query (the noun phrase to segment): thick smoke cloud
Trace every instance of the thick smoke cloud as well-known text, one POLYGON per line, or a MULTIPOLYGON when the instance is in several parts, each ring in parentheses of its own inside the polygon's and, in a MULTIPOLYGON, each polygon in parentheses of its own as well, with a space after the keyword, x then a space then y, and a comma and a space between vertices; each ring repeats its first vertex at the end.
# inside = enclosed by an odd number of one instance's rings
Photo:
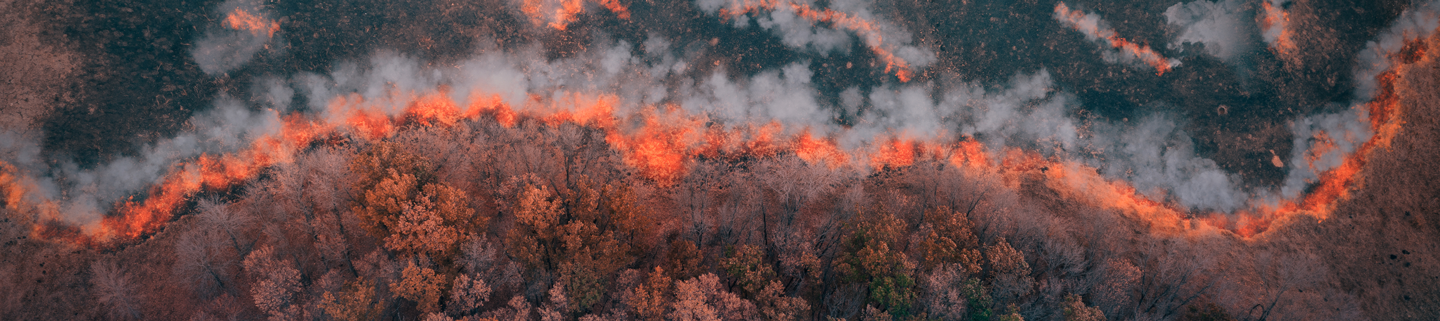
MULTIPOLYGON (((622 116, 656 104, 673 104, 693 114, 702 114, 722 125, 762 125, 776 120, 788 131, 808 130, 816 134, 836 137, 842 148, 855 149, 888 137, 915 139, 956 139, 960 135, 976 138, 994 150, 1015 147, 1072 157, 1097 154, 1102 156, 1087 159, 1111 178, 1134 180, 1141 189, 1171 195, 1183 205, 1202 209, 1229 211, 1244 205, 1245 194, 1236 189, 1233 179, 1210 160, 1196 156, 1189 138, 1175 124, 1156 115, 1136 126, 1085 124, 1071 115, 1080 106, 1072 95, 1058 90, 1048 71, 1016 75, 1002 85, 967 82, 948 84, 933 82, 904 84, 892 83, 875 88, 848 88, 841 93, 839 106, 822 106, 807 63, 793 63, 745 77, 730 76, 723 68, 699 77, 684 77, 688 64, 684 54, 671 50, 671 40, 651 38, 642 47, 623 41, 598 40, 595 50, 569 58, 547 61, 532 47, 512 51, 490 50, 450 68, 432 69, 416 59, 393 53, 379 53, 363 64, 342 64, 328 75, 310 74, 296 76, 295 82, 310 102, 312 110, 322 110, 331 98, 354 92, 370 101, 382 101, 399 93, 418 93, 444 86, 452 89, 454 98, 463 102, 471 95, 497 95, 512 106, 523 108, 531 97, 562 101, 569 92, 617 93, 621 100, 616 112, 622 116), (853 117, 849 125, 839 123, 841 116, 853 117), (1137 135, 1146 139, 1126 140, 1137 135), (671 82, 677 76, 685 80, 671 82)), ((393 115, 402 111, 403 105, 381 103, 378 110, 393 115)), ((345 115, 323 115, 337 123, 345 115)), ((568 108, 560 104, 542 108, 568 108)))
MULTIPOLYGON (((34 190, 27 191, 28 202, 53 202, 60 217, 53 218, 82 223, 97 222, 105 212, 118 202, 147 189, 166 173, 179 168, 174 167, 178 161, 195 157, 203 153, 216 154, 234 151, 246 146, 253 138, 278 132, 279 126, 278 111, 271 109, 257 111, 239 100, 222 96, 212 110, 196 115, 190 121, 194 129, 142 148, 139 155, 118 158, 91 168, 83 167, 74 161, 60 160, 56 166, 51 167, 38 157, 39 148, 30 139, 17 139, 6 145, 0 145, 4 161, 13 164, 34 179, 34 190)), ((267 97, 268 101, 282 101, 289 98, 267 97)))
POLYGON ((1375 78, 1382 72, 1391 68, 1391 53, 1399 52, 1405 41, 1423 38, 1440 25, 1440 2, 1428 2, 1405 10, 1389 27, 1377 36, 1375 40, 1369 41, 1357 57, 1357 63, 1355 73, 1357 84, 1355 91, 1355 101, 1361 103, 1370 100, 1375 93, 1377 84, 1375 78))
POLYGON ((1175 122, 1162 115, 1150 115, 1138 120, 1135 124, 1120 124, 1098 123, 1091 126, 1091 135, 1085 140, 1096 156, 1088 161, 1108 177, 1126 179, 1140 192, 1154 199, 1165 199, 1171 197, 1183 206, 1205 210, 1233 211, 1244 205, 1249 196, 1236 185, 1238 179, 1218 167, 1214 161, 1195 155, 1193 141, 1175 122))
POLYGON ((1357 83, 1349 110, 1307 116, 1296 120, 1291 127, 1294 138, 1290 163, 1291 167, 1281 191, 1282 196, 1289 197, 1297 196, 1310 184, 1316 181, 1322 172, 1341 166, 1343 156, 1352 153, 1373 135, 1376 129, 1371 128, 1369 110, 1365 105, 1377 95, 1378 85, 1376 77, 1392 67, 1392 53, 1400 52, 1406 41, 1423 38, 1440 26, 1440 3, 1430 2, 1407 9, 1359 53, 1353 76, 1357 83))
POLYGON ((213 75, 233 70, 247 63, 264 49, 268 49, 278 27, 278 23, 268 18, 267 12, 257 0, 229 0, 218 8, 218 13, 224 17, 219 24, 208 27, 204 36, 196 40, 191 52, 192 57, 205 73, 213 75))
POLYGON ((1228 60, 1243 52, 1248 51, 1247 40, 1249 36, 1246 31, 1247 22, 1246 9, 1239 0, 1210 1, 1200 0, 1187 3, 1178 3, 1168 8, 1164 13, 1167 22, 1180 32, 1170 43, 1171 50, 1178 48, 1185 43, 1204 43, 1206 53, 1224 60, 1228 60))
MULTIPOLYGON (((22 144, 5 146, 7 160, 43 178, 43 198, 63 201, 66 213, 79 213, 74 221, 91 222, 116 201, 145 189, 181 159, 242 148, 250 138, 277 130, 278 112, 286 110, 298 92, 312 112, 332 123, 343 123, 345 115, 329 114, 326 107, 331 98, 354 93, 366 98, 384 113, 398 115, 405 105, 382 103, 393 95, 421 93, 445 86, 457 101, 492 95, 517 108, 570 108, 564 104, 526 104, 532 101, 564 101, 569 93, 603 93, 619 97, 615 112, 621 116, 668 103, 726 126, 780 122, 789 133, 801 130, 836 138, 842 148, 853 149, 888 137, 957 139, 961 136, 976 138, 994 151, 1013 146, 1079 161, 1098 167, 1106 177, 1131 181, 1140 192, 1170 199, 1192 209, 1230 211, 1242 208, 1255 195, 1268 195, 1266 190, 1243 191, 1234 175, 1221 170, 1215 162, 1195 154, 1192 139, 1167 115, 1147 115, 1132 123, 1109 123, 1099 120, 1080 120, 1074 113, 1081 107, 1072 94, 1059 90, 1047 71, 1015 75, 1004 83, 953 82, 887 83, 872 88, 848 87, 839 94, 838 105, 824 105, 805 61, 792 63, 744 77, 731 76, 723 66, 702 74, 691 70, 707 43, 653 36, 638 44, 597 34, 590 49, 572 57, 549 60, 539 44, 506 49, 482 46, 474 57, 440 68, 395 52, 380 52, 363 62, 339 63, 329 74, 301 74, 259 81, 251 105, 225 97, 216 102, 215 109, 192 120, 194 131, 146 147, 143 153, 88 169, 67 162, 52 169, 38 161, 38 147, 22 144)), ((1291 198, 1371 134, 1362 111, 1310 116, 1294 121, 1295 145, 1289 173, 1280 194, 1291 198), (1305 158, 1321 130, 1334 138, 1337 148, 1308 166, 1305 158)), ((1388 67, 1388 58, 1379 53, 1396 51, 1405 37, 1436 27, 1434 4, 1406 13, 1360 56, 1358 101, 1366 101, 1374 90, 1373 75, 1388 67)), ((1199 1, 1170 8, 1170 22, 1186 22, 1187 38, 1201 41, 1221 56, 1236 48, 1208 44, 1226 42, 1206 27, 1234 17, 1233 3, 1199 1)), ((841 10, 885 24, 857 2, 830 2, 832 10, 841 10)), ((908 46, 908 37, 896 27, 881 27, 902 36, 885 38, 893 45, 908 46)), ((1080 29, 1104 30, 1102 22, 1091 13, 1080 29)), ((805 50, 818 50, 821 40, 801 37, 805 50)), ((700 7, 713 13, 727 4, 706 0, 700 7)), ((775 23, 782 21, 777 11, 756 15, 775 23)), ((221 30, 235 36, 258 36, 253 33, 221 30)), ((221 9, 243 7, 241 2, 223 5, 221 9)), ((232 68, 213 64, 207 72, 232 68)))

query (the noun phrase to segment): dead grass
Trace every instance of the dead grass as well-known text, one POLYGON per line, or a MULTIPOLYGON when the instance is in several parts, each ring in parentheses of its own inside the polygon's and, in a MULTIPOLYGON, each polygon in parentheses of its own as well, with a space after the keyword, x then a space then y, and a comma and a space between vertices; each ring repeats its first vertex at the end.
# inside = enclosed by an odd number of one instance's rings
POLYGON ((67 49, 52 43, 63 39, 41 40, 53 38, 42 35, 46 29, 37 18, 40 5, 39 1, 29 0, 0 0, 0 129, 26 132, 38 129, 38 120, 61 104, 73 101, 70 90, 66 89, 70 77, 78 69, 79 61, 78 56, 67 49))
POLYGON ((1408 320, 1431 319, 1440 314, 1440 159, 1440 91, 1440 56, 1435 49, 1440 48, 1440 37, 1432 36, 1429 41, 1427 57, 1419 62, 1402 68, 1397 87, 1405 126, 1390 148, 1374 156, 1363 172, 1364 185, 1351 200, 1339 204, 1335 218, 1303 229, 1296 241, 1314 242, 1331 268, 1331 279, 1345 291, 1356 296, 1367 315, 1376 320, 1408 320))

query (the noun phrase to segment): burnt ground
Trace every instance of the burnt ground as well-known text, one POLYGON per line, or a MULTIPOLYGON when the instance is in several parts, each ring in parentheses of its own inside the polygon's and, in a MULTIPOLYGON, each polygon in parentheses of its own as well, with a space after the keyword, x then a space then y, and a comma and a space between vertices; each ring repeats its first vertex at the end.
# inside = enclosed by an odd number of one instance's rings
MULTIPOLYGON (((182 131, 189 116, 207 107, 218 92, 243 88, 257 75, 327 70, 332 61, 361 57, 379 48, 394 49, 441 61, 471 53, 477 37, 496 36, 501 44, 539 39, 560 56, 589 36, 582 33, 536 35, 514 28, 525 22, 497 8, 503 1, 445 2, 438 5, 358 0, 330 3, 283 2, 278 8, 288 50, 221 77, 205 76, 189 57, 189 43, 220 17, 213 10, 221 1, 0 0, 0 128, 16 129, 42 138, 46 154, 93 163, 134 152, 137 146, 182 131)), ((1093 46, 1072 32, 1032 32, 1034 28, 1055 28, 1051 1, 1023 1, 1011 7, 947 4, 911 4, 920 15, 911 18, 918 42, 940 51, 940 68, 961 73, 966 80, 997 80, 1043 65, 1103 117, 1123 118, 1150 107, 1147 101, 1168 101, 1192 123, 1186 125, 1202 154, 1255 185, 1271 185, 1283 179, 1283 171, 1268 166, 1269 152, 1289 155, 1289 129, 1275 120, 1314 112, 1331 102, 1347 101, 1352 80, 1347 79, 1354 53, 1405 6, 1403 1, 1378 1, 1354 6, 1297 0, 1292 8, 1302 54, 1289 58, 1263 53, 1251 58, 1250 74, 1240 74, 1212 58, 1190 56, 1153 45, 1164 54, 1182 59, 1186 66, 1164 76, 1123 68, 1107 73, 1093 46), (1053 64, 1057 56, 1080 62, 1068 65, 1053 64), (1227 115, 1214 112, 1219 103, 1231 107, 1227 115)), ((1373 319, 1423 319, 1440 313, 1440 191, 1440 95, 1440 66, 1432 49, 1429 59, 1401 74, 1400 89, 1405 127, 1390 147, 1372 159, 1363 172, 1364 186, 1339 205, 1334 218, 1278 230, 1272 241, 1309 244, 1327 263, 1332 283, 1359 300, 1362 309, 1373 319)), ((861 47, 850 48, 853 55, 797 57, 762 30, 732 30, 690 9, 634 0, 631 7, 638 22, 619 22, 588 17, 576 22, 614 30, 614 37, 640 40, 652 26, 678 24, 687 27, 666 29, 670 36, 733 40, 760 46, 723 45, 714 58, 740 67, 740 73, 759 71, 763 65, 805 59, 827 66, 873 58, 861 47)), ((1156 45, 1165 42, 1165 30, 1136 27, 1164 23, 1152 14, 1165 6, 1125 8, 1083 3, 1113 22, 1117 31, 1156 45)), ((830 71, 817 69, 817 85, 833 90, 870 83, 884 75, 873 71, 830 71)))

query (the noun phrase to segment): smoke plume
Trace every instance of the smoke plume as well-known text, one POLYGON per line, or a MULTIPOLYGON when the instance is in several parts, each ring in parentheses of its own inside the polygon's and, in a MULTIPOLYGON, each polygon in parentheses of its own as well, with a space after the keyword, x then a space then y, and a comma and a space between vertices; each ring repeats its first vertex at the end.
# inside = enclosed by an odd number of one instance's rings
POLYGON ((1230 0, 1210 1, 1200 0, 1187 3, 1178 3, 1166 9, 1164 15, 1168 23, 1179 30, 1179 35, 1174 38, 1168 47, 1173 50, 1185 43, 1204 43, 1206 53, 1227 61, 1248 50, 1246 45, 1250 36, 1246 32, 1243 14, 1247 11, 1239 0, 1230 0))
POLYGON ((196 41, 191 53, 194 60, 205 73, 213 75, 233 70, 247 63, 264 49, 269 49, 276 32, 280 29, 279 23, 269 18, 268 10, 256 0, 228 0, 216 10, 225 17, 216 25, 207 27, 206 34, 196 41))

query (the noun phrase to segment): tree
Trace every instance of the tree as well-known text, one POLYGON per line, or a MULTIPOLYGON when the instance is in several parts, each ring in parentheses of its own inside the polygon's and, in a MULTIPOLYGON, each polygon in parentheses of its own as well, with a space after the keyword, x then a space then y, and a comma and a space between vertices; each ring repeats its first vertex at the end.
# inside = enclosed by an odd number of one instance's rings
POLYGON ((569 299, 566 295, 567 291, 563 288, 568 282, 556 282, 547 293, 547 297, 548 301, 543 305, 539 311, 541 317, 541 321, 558 321, 565 320, 572 312, 572 305, 569 299))
POLYGON ((785 286, 778 281, 771 280, 756 296, 755 301, 761 317, 766 320, 804 320, 810 318, 810 306, 804 299, 796 297, 785 296, 783 292, 785 286))
POLYGON ((1139 283, 1143 272, 1128 260, 1117 258, 1109 258, 1101 265, 1099 273, 1095 274, 1095 284, 1091 291, 1091 298, 1106 314, 1114 317, 1124 311, 1125 306, 1132 304, 1132 293, 1139 283))
POLYGON ((1088 306, 1083 303, 1080 296, 1075 294, 1067 294, 1063 303, 1062 308, 1065 321, 1105 321, 1104 313, 1097 307, 1088 306))
POLYGON ((401 279, 397 282, 391 282, 390 287, 398 296, 417 303, 417 309, 427 313, 440 312, 439 300, 442 296, 443 286, 449 283, 445 276, 438 274, 431 268, 418 266, 413 262, 407 262, 407 266, 403 269, 401 279))
POLYGON ((321 307, 329 315, 337 320, 354 321, 372 320, 378 317, 384 305, 375 296, 374 282, 367 278, 361 277, 347 282, 339 293, 325 292, 322 297, 321 307))
POLYGON ((672 320, 748 320, 757 318, 754 304, 722 289, 717 275, 708 273, 697 277, 675 283, 675 300, 670 307, 671 311, 668 316, 672 320))
POLYGON ((408 254, 423 254, 445 261, 449 260, 463 239, 469 237, 471 231, 482 229, 487 223, 487 218, 474 216, 475 211, 465 204, 463 192, 440 183, 431 183, 419 188, 416 177, 391 169, 388 176, 382 179, 371 189, 365 192, 366 206, 355 209, 357 213, 376 236, 383 239, 388 249, 408 254))
POLYGON ((450 300, 447 307, 453 315, 467 315, 481 308, 489 299, 491 293, 491 289, 483 279, 478 278, 473 278, 468 275, 463 274, 455 278, 454 284, 450 292, 450 300))
POLYGON ((211 246, 222 242, 213 234, 203 228, 193 228, 181 233, 175 244, 175 253, 176 261, 172 269, 176 276, 180 277, 182 283, 187 285, 201 297, 208 297, 223 289, 231 282, 231 276, 223 266, 223 261, 217 259, 215 251, 211 246))
POLYGON ((404 204, 404 213, 394 227, 395 233, 385 240, 387 248, 404 252, 421 253, 435 257, 448 257, 453 254, 460 241, 468 237, 471 231, 481 229, 487 218, 474 216, 474 210, 467 207, 463 202, 464 194, 458 190, 442 184, 430 184, 425 187, 422 193, 412 202, 404 204))
POLYGON ((915 249, 919 254, 921 265, 925 270, 933 269, 937 264, 955 263, 964 268, 965 273, 974 275, 981 272, 981 256, 978 237, 973 233, 973 224, 963 214, 951 211, 947 206, 927 210, 926 220, 914 235, 919 238, 915 245, 915 249))
POLYGON ((995 319, 998 321, 1024 321, 1024 317, 1020 315, 1018 307, 1014 303, 1007 305, 1007 313, 999 316, 995 319))
POLYGON ((229 208, 228 204, 222 204, 214 200, 208 199, 202 199, 197 205, 200 211, 199 216, 204 226, 209 226, 224 232, 230 244, 237 253, 244 253, 249 248, 249 243, 242 245, 242 236, 238 235, 240 231, 252 222, 252 218, 241 213, 237 213, 229 208))
POLYGON ((909 317, 916 296, 914 288, 916 284, 913 274, 916 266, 904 253, 892 249, 892 244, 897 244, 898 237, 905 231, 903 222, 886 212, 881 212, 870 215, 862 215, 845 241, 844 251, 836 261, 836 271, 840 273, 844 282, 867 284, 868 302, 896 317, 909 317))
MULTIPOLYGON (((1150 272, 1142 274, 1138 293, 1136 297, 1137 313, 1151 314, 1164 318, 1172 318, 1183 312, 1183 307, 1199 297, 1215 283, 1208 272, 1214 264, 1214 256, 1198 254, 1204 247, 1182 238, 1161 240, 1153 243, 1154 249, 1141 252, 1147 254, 1141 263, 1146 265, 1145 271, 1150 272)), ((1298 264, 1305 261, 1289 259, 1281 262, 1286 262, 1284 271, 1302 271, 1306 266, 1298 264)), ((1268 258, 1261 255, 1257 261, 1263 261, 1268 258)))
POLYGON ((658 267, 648 274, 644 282, 635 287, 627 301, 627 305, 637 318, 645 320, 661 320, 665 313, 666 309, 670 304, 672 296, 672 279, 667 276, 662 268, 658 267))
POLYGON ((751 245, 740 245, 729 250, 726 257, 720 261, 720 268, 732 278, 734 284, 740 288, 742 294, 752 298, 758 297, 760 291, 776 277, 776 273, 770 265, 764 261, 764 254, 758 247, 751 245))
POLYGON ((967 267, 952 263, 938 265, 928 274, 923 276, 920 285, 923 294, 918 301, 922 311, 930 317, 946 320, 957 320, 966 318, 971 299, 967 294, 966 287, 968 276, 967 267))
POLYGON ((685 279, 697 276, 705 269, 701 265, 703 259, 702 254, 697 246, 688 240, 678 238, 671 241, 669 246, 669 250, 666 255, 667 260, 665 265, 670 272, 672 277, 676 279, 685 279))
POLYGON ((301 286, 300 281, 300 271, 295 268, 292 261, 275 259, 272 246, 266 245, 250 253, 243 262, 244 268, 252 276, 251 296, 256 306, 269 315, 273 319, 292 319, 299 316, 299 307, 295 305, 295 297, 301 286))
POLYGON ((558 280, 563 282, 571 305, 570 311, 583 314, 603 298, 609 276, 633 260, 631 251, 633 247, 621 242, 622 234, 635 235, 638 227, 624 220, 635 216, 631 208, 617 208, 615 203, 602 204, 600 200, 615 201, 610 191, 616 190, 608 186, 595 189, 582 178, 578 178, 580 182, 565 195, 557 195, 544 185, 528 185, 522 188, 514 205, 515 225, 507 236, 510 245, 509 254, 538 272, 559 274, 558 280))
POLYGON ((109 307, 109 315, 116 319, 141 319, 142 315, 139 309, 140 303, 133 283, 131 283, 130 276, 113 261, 96 261, 91 264, 91 282, 99 302, 109 307))
POLYGON ((705 244, 705 236, 715 224, 712 217, 708 214, 715 210, 718 193, 725 193, 725 186, 721 185, 723 181, 723 175, 729 171, 728 166, 711 162, 697 162, 678 185, 674 187, 675 201, 687 215, 690 226, 690 232, 694 243, 705 244))
POLYGON ((1010 246, 1008 242, 1002 236, 994 244, 985 248, 985 255, 990 267, 994 295, 1002 302, 1010 302, 1030 293, 1033 289, 1033 279, 1030 275, 1031 270, 1022 253, 1010 246))
POLYGON ((391 142, 380 141, 364 149, 352 159, 349 165, 350 172, 358 175, 353 191, 363 193, 386 178, 394 175, 391 171, 415 177, 419 185, 424 185, 435 181, 434 169, 428 160, 423 157, 405 151, 396 144, 391 142))

